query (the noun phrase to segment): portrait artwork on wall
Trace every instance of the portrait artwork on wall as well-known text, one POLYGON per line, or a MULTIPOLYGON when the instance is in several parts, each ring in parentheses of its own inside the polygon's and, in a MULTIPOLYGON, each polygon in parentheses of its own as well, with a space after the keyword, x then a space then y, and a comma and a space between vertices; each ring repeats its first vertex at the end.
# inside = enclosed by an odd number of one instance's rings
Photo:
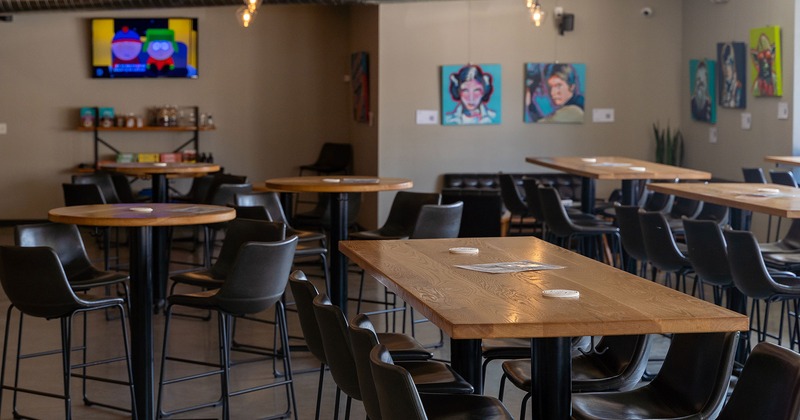
POLYGON ((365 52, 356 52, 351 55, 351 78, 353 117, 356 122, 365 123, 369 122, 370 107, 369 86, 369 55, 365 52))
POLYGON ((442 125, 470 125, 501 124, 501 66, 497 64, 468 64, 466 65, 445 65, 441 67, 442 93, 442 125))
POLYGON ((529 123, 582 123, 584 119, 584 112, 586 73, 586 64, 556 63, 525 63, 525 72, 524 122, 529 123))
POLYGON ((719 105, 724 108, 737 108, 742 109, 746 108, 746 92, 745 88, 746 84, 746 44, 742 42, 717 43, 717 62, 719 63, 718 80, 718 87, 719 105))
POLYGON ((691 103, 691 115, 693 120, 712 123, 716 123, 716 63, 712 60, 695 60, 690 60, 690 81, 691 103))
POLYGON ((750 76, 752 96, 761 97, 782 97, 781 43, 780 34, 780 26, 769 26, 760 28, 751 29, 750 34, 750 51, 751 62, 753 66, 752 76, 750 76))

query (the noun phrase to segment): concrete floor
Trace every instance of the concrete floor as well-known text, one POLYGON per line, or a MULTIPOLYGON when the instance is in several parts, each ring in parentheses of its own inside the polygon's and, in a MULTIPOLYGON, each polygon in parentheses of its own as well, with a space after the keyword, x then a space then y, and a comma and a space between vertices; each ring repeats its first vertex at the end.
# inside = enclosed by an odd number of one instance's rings
MULTIPOLYGON (((205 321, 183 317, 175 317, 171 328, 170 353, 215 361, 217 344, 216 321, 205 321)), ((293 367, 299 419, 313 419, 317 393, 318 363, 307 351, 295 351, 290 355, 293 367)), ((237 397, 232 400, 231 410, 234 419, 248 419, 266 416, 284 410, 286 406, 286 394, 280 388, 237 397)), ((88 317, 89 358, 121 354, 121 340, 118 321, 107 321, 101 312, 88 317)), ((23 385, 58 393, 62 390, 60 357, 56 355, 23 362, 20 377, 23 385)), ((219 394, 218 380, 214 377, 191 382, 173 385, 166 390, 164 398, 166 407, 173 408, 178 404, 214 400, 219 394)), ((24 352, 59 348, 58 322, 26 318, 24 352)), ((233 368, 232 379, 234 389, 272 380, 272 362, 267 359, 238 364, 233 368)), ((46 419, 63 418, 63 402, 59 400, 20 394, 19 409, 24 415, 46 419)), ((73 395, 73 414, 75 419, 124 419, 130 415, 98 407, 89 407, 82 402, 80 380, 73 379, 71 388, 73 395)), ((130 404, 128 390, 124 386, 90 383, 88 389, 92 399, 113 404, 126 405, 130 404)), ((240 321, 236 337, 253 344, 271 345, 272 327, 265 324, 240 321)), ((328 419, 333 418, 335 386, 329 372, 325 372, 321 418, 328 419)), ((492 362, 487 373, 485 393, 496 397, 500 378, 500 362, 492 362)), ((512 414, 518 415, 523 393, 511 386, 506 391, 505 403, 512 414)), ((438 329, 430 324, 418 325, 417 338, 424 343, 438 341, 438 329)), ((94 368, 91 373, 101 376, 109 375, 118 378, 124 378, 124 370, 121 364, 94 368)), ((221 417, 219 408, 211 408, 176 416, 172 418, 217 418, 221 417)), ((155 341, 157 357, 161 356, 164 316, 159 314, 155 319, 155 341)), ((323 289, 318 264, 307 264, 300 267, 310 275, 321 291, 323 289)), ((11 391, 4 391, 0 419, 11 419, 11 391)), ((668 346, 668 339, 658 336, 651 357, 663 357, 668 346)), ((188 372, 198 371, 172 362, 167 368, 167 376, 171 377, 188 372)), ((176 250, 172 260, 199 261, 198 253, 176 250)), ((13 244, 13 232, 11 228, 0 228, 0 244, 13 244)), ((383 294, 376 281, 367 279, 366 293, 375 297, 383 294)), ((290 335, 301 336, 296 314, 289 313, 290 335)), ((351 418, 356 419, 366 418, 361 402, 353 402, 351 418)), ((0 292, 0 320, 4 326, 8 299, 0 292)), ((445 338, 445 346, 434 351, 436 358, 449 359, 449 347, 445 338)), ((86 235, 86 242, 94 258, 99 256, 95 241, 86 235)), ((357 290, 359 277, 354 271, 350 277, 351 296, 357 290)), ((234 361, 253 359, 252 355, 238 353, 233 355, 234 361)), ((384 326, 383 316, 374 316, 373 321, 380 331, 384 326)), ((13 377, 13 365, 5 378, 8 385, 13 377)), ((159 374, 160 360, 156 359, 156 378, 159 374)), ((127 249, 122 249, 121 254, 123 261, 127 258, 127 249)), ((649 371, 656 371, 659 364, 653 363, 649 371)), ((16 320, 11 328, 12 335, 16 333, 16 320)), ((292 339, 294 344, 303 344, 300 339, 292 339)), ((12 315, 15 320, 19 317, 16 312, 12 315)), ((271 319, 271 312, 263 315, 271 319)), ((350 312, 355 313, 354 302, 350 312)), ((177 292, 192 290, 187 288, 177 292)))

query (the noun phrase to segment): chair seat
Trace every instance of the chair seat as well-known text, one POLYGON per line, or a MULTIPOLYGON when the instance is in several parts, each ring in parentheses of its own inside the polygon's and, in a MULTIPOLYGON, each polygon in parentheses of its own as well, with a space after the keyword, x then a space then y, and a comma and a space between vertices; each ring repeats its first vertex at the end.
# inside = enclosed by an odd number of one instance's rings
POLYGON ((572 418, 584 420, 662 419, 679 419, 690 418, 698 412, 696 408, 684 406, 679 397, 664 393, 664 389, 658 392, 648 387, 644 387, 635 390, 622 393, 595 393, 573 394, 572 399, 573 409, 572 418))
POLYGON ((800 249, 795 247, 791 246, 783 241, 776 241, 778 242, 759 243, 759 247, 762 254, 783 253, 793 253, 800 252, 800 249))
POLYGON ((395 333, 377 333, 379 342, 387 347, 393 359, 397 361, 422 360, 426 360, 433 357, 432 353, 411 337, 403 334, 395 333))
POLYGON ((292 235, 298 236, 298 242, 321 241, 326 240, 326 236, 323 232, 290 229, 287 229, 286 236, 289 237, 294 236, 292 235))
POLYGON ((319 246, 310 246, 307 244, 298 244, 295 253, 295 257, 313 256, 317 256, 322 253, 326 253, 327 249, 323 247, 319 246))
POLYGON ((216 289, 221 287, 224 282, 224 279, 219 279, 212 277, 209 270, 198 271, 178 274, 171 277, 172 280, 176 282, 208 289, 216 289))
POLYGON ((529 358, 531 355, 531 339, 513 338, 507 339, 486 339, 482 340, 482 353, 484 358, 491 359, 508 359, 529 358))
POLYGON ((129 279, 129 275, 125 273, 119 272, 104 271, 93 269, 82 272, 73 276, 69 279, 70 286, 76 291, 84 291, 92 288, 116 284, 129 279))
MULTIPOLYGON (((610 370, 605 366, 601 364, 591 362, 589 358, 583 357, 573 357, 572 362, 572 376, 573 388, 577 385, 588 385, 588 382, 594 381, 602 378, 607 384, 608 379, 618 375, 618 372, 614 372, 610 370), (586 384, 578 384, 578 382, 587 382, 586 384)), ((531 359, 505 361, 502 365, 503 371, 511 382, 517 387, 527 392, 531 392, 531 359)))
POLYGON ((428 418, 432 420, 437 419, 459 420, 462 419, 466 420, 479 419, 485 420, 500 419, 514 419, 500 401, 494 398, 482 396, 427 394, 420 393, 420 398, 428 418))
POLYGON ((444 363, 433 361, 405 361, 396 363, 410 373, 419 392, 443 394, 472 394, 474 390, 473 386, 453 371, 451 367, 444 363))
POLYGON ((207 290, 193 293, 181 294, 174 294, 168 297, 168 302, 173 305, 178 305, 203 309, 215 309, 217 306, 216 302, 211 298, 218 293, 218 289, 213 290, 207 290))

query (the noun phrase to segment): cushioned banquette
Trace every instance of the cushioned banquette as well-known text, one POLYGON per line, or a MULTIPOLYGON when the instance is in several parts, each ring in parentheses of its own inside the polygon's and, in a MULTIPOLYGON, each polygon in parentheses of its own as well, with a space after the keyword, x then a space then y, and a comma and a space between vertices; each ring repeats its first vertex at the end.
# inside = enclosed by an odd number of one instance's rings
MULTIPOLYGON (((502 232, 501 220, 505 210, 500 193, 499 173, 443 173, 441 190, 443 203, 450 203, 458 201, 464 201, 464 209, 459 237, 487 237, 500 236, 502 232)), ((542 184, 556 187, 563 199, 580 200, 581 190, 581 178, 573 175, 562 173, 510 173, 518 187, 520 193, 524 195, 524 191, 522 187, 522 179, 528 177, 535 178, 542 184)))

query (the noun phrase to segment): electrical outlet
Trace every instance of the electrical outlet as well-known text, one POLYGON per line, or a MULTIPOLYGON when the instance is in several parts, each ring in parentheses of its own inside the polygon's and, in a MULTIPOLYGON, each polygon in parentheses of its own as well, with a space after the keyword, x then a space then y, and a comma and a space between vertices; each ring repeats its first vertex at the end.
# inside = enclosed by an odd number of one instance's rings
POLYGON ((709 130, 709 142, 715 145, 718 141, 718 136, 717 127, 711 127, 709 130))
POLYGON ((5 123, 0 123, 0 135, 4 135, 7 134, 7 124, 5 123))
POLYGON ((787 102, 779 102, 778 105, 778 119, 788 119, 789 117, 789 106, 787 102))
POLYGON ((426 125, 437 124, 439 123, 438 116, 439 115, 437 110, 416 110, 416 125, 426 125))
POLYGON ((742 113, 741 116, 741 129, 744 130, 749 130, 751 129, 752 117, 751 113, 742 113))
POLYGON ((613 108, 594 108, 592 116, 592 121, 596 123, 610 123, 615 121, 614 109, 613 108))

